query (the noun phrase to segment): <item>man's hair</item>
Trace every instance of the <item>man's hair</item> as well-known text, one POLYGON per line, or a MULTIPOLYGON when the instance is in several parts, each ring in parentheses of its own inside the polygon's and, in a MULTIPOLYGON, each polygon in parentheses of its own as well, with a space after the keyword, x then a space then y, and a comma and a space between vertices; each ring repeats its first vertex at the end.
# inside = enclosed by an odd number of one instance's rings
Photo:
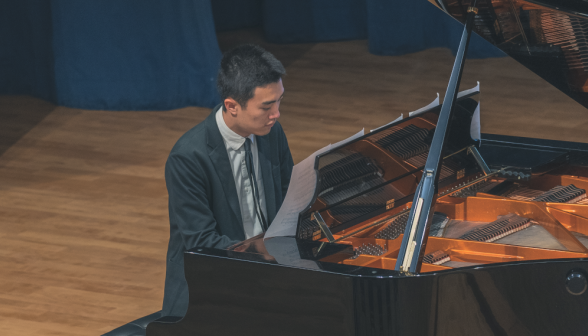
POLYGON ((254 96, 254 92, 257 87, 263 87, 269 84, 277 82, 286 72, 281 62, 275 58, 272 54, 259 46, 251 44, 245 44, 237 47, 225 53, 222 58, 217 81, 217 86, 223 105, 223 110, 225 110, 224 101, 227 98, 232 98, 240 104, 243 108, 247 109, 247 102, 254 96))

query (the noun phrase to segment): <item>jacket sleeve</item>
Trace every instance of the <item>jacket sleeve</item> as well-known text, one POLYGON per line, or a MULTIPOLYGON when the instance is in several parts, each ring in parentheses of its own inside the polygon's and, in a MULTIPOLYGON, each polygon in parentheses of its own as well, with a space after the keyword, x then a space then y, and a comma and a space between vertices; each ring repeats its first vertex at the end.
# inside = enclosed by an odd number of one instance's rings
POLYGON ((293 159, 291 154, 286 136, 282 129, 280 124, 280 149, 280 170, 282 193, 282 199, 280 203, 284 200, 289 186, 292 172, 293 168, 293 159))
POLYGON ((219 235, 216 229, 217 224, 211 209, 211 194, 207 176, 197 160, 187 158, 178 154, 171 154, 166 163, 165 176, 169 197, 169 210, 171 230, 179 230, 185 250, 197 247, 225 248, 237 242, 224 235, 219 235))

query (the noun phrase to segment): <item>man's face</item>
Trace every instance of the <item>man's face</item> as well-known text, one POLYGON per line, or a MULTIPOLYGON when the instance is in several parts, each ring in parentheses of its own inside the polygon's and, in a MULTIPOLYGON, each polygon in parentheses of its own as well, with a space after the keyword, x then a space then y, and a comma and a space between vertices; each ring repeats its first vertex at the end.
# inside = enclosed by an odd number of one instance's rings
POLYGON ((254 92, 254 96, 248 101, 246 109, 243 109, 241 105, 229 98, 225 102, 228 114, 224 117, 228 127, 240 135, 245 137, 251 134, 262 136, 268 134, 275 123, 280 116, 279 108, 282 97, 283 99, 284 90, 281 78, 278 82, 272 83, 262 87, 257 87, 254 92))

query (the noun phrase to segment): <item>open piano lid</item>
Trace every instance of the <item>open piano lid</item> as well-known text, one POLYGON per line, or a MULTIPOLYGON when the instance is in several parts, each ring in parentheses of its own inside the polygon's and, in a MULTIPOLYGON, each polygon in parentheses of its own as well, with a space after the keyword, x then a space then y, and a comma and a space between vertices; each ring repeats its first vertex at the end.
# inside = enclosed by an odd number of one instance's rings
MULTIPOLYGON (((581 0, 478 0, 476 7, 480 10, 475 17, 474 31, 492 44, 585 107, 588 107, 588 2, 581 0)), ((471 0, 428 0, 460 22, 464 24, 467 8, 471 5, 471 0)))

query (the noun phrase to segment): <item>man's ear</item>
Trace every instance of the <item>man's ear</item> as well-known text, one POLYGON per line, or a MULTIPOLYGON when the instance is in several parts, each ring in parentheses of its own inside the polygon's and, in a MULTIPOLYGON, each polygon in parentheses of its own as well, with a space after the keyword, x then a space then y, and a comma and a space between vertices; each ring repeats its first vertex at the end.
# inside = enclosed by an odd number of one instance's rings
POLYGON ((227 112, 230 113, 231 116, 236 117, 241 108, 239 103, 234 100, 234 99, 229 97, 224 100, 224 105, 227 112))

